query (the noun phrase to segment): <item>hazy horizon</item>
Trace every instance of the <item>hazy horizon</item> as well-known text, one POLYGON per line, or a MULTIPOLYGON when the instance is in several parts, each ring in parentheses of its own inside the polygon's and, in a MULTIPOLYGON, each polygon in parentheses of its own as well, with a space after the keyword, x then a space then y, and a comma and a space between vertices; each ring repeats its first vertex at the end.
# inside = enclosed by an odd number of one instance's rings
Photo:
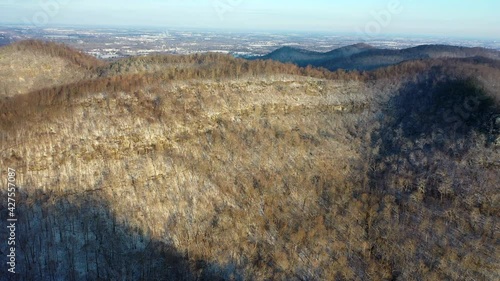
POLYGON ((494 13, 500 9, 500 2, 490 0, 477 3, 446 0, 438 3, 431 1, 396 0, 372 1, 364 0, 353 3, 328 2, 323 0, 305 4, 298 1, 283 1, 279 0, 268 3, 263 1, 221 0, 202 1, 198 0, 185 1, 169 0, 164 1, 152 0, 141 1, 131 0, 120 2, 113 0, 109 1, 51 0, 40 1, 30 0, 18 3, 11 0, 0 0, 0 17, 3 24, 20 24, 38 27, 69 26, 87 26, 139 28, 176 28, 237 31, 244 32, 293 32, 342 33, 357 34, 364 37, 380 37, 394 35, 493 39, 500 39, 500 21, 494 13))

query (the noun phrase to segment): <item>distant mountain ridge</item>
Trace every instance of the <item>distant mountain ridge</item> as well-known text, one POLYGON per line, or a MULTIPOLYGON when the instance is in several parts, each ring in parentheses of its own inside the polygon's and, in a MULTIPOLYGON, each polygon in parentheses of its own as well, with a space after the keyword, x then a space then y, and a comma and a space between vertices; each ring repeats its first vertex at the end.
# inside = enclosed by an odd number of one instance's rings
POLYGON ((380 49, 364 43, 360 43, 343 47, 324 53, 306 50, 288 46, 282 47, 264 56, 249 58, 252 60, 260 59, 265 60, 273 60, 285 63, 292 63, 304 68, 309 65, 316 67, 323 67, 333 71, 340 69, 351 70, 371 70, 400 63, 406 61, 413 60, 439 58, 457 58, 484 57, 497 60, 500 60, 500 51, 476 47, 474 48, 444 45, 423 45, 405 49, 380 49))

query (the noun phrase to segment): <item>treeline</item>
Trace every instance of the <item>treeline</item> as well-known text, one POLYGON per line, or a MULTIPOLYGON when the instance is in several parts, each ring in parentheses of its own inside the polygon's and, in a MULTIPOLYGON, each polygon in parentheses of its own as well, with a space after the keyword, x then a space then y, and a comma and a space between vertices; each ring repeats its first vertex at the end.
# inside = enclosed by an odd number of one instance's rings
POLYGON ((38 50, 46 50, 50 55, 66 56, 76 63, 89 69, 95 68, 99 73, 99 78, 38 90, 27 94, 4 99, 0 101, 1 124, 6 125, 26 117, 39 107, 57 105, 66 106, 71 105, 74 99, 88 93, 94 93, 105 92, 109 94, 120 92, 132 92, 150 85, 178 80, 197 79, 209 79, 215 81, 226 79, 238 79, 244 77, 260 77, 286 75, 306 76, 320 79, 356 81, 366 82, 384 79, 396 82, 405 77, 427 76, 428 77, 441 76, 462 77, 499 75, 500 69, 498 61, 483 58, 467 59, 440 59, 411 61, 369 72, 348 71, 340 70, 334 72, 321 68, 308 67, 302 68, 292 64, 286 64, 270 60, 262 60, 250 61, 216 53, 196 54, 184 56, 168 55, 157 55, 127 58, 108 65, 101 61, 78 52, 62 45, 31 40, 13 44, 17 48, 32 48, 38 50))
POLYGON ((21 41, 13 44, 7 47, 12 48, 17 51, 31 51, 40 52, 52 56, 56 57, 60 57, 67 60, 72 63, 78 66, 88 70, 96 70, 100 67, 104 67, 107 63, 94 57, 81 52, 74 49, 65 45, 52 42, 47 42, 36 40, 28 40, 24 41, 21 41))
POLYGON ((422 74, 432 74, 444 76, 467 78, 475 76, 478 74, 484 75, 495 74, 500 70, 500 61, 483 57, 473 57, 471 58, 452 58, 430 59, 423 59, 408 61, 398 64, 363 73, 362 77, 367 80, 372 80, 392 78, 398 78, 404 76, 414 76, 422 74))
MULTIPOLYGON (((327 70, 309 67, 301 68, 291 64, 284 64, 272 61, 247 61, 216 54, 206 54, 202 55, 182 56, 163 56, 141 57, 128 60, 118 63, 125 66, 127 61, 132 62, 137 61, 146 65, 157 63, 168 64, 181 63, 199 64, 198 67, 179 68, 175 67, 165 68, 159 71, 111 76, 104 75, 99 78, 72 83, 68 84, 34 91, 30 93, 0 100, 1 124, 6 125, 29 116, 31 112, 38 111, 41 107, 52 106, 70 106, 75 99, 89 93, 98 93, 105 92, 109 94, 121 92, 132 92, 150 85, 178 80, 197 79, 208 79, 216 81, 222 79, 237 79, 241 77, 259 77, 273 75, 293 75, 306 76, 324 79, 358 80, 363 78, 358 72, 331 72, 327 70)), ((120 66, 112 65, 112 69, 120 66)))
POLYGON ((191 79, 208 78, 212 79, 223 78, 237 78, 246 75, 257 76, 261 75, 278 74, 298 75, 324 79, 353 79, 358 80, 361 78, 360 73, 356 71, 346 72, 344 71, 332 72, 326 69, 309 67, 301 68, 293 64, 287 64, 271 60, 259 60, 251 61, 222 54, 214 53, 206 53, 204 54, 195 54, 182 56, 174 55, 156 55, 140 57, 133 57, 120 60, 101 70, 101 76, 121 75, 125 72, 147 72, 155 66, 172 67, 178 69, 186 68, 188 72, 181 78, 175 79, 191 79))
POLYGON ((291 63, 283 63, 272 60, 254 60, 250 61, 228 55, 215 53, 207 53, 182 56, 174 55, 157 55, 127 58, 116 62, 103 69, 101 74, 104 76, 119 75, 130 70, 147 72, 154 65, 170 66, 180 70, 184 64, 185 68, 191 68, 185 76, 177 79, 220 78, 236 78, 248 75, 254 76, 276 74, 280 74, 306 76, 320 79, 341 80, 370 81, 380 79, 396 79, 406 76, 416 76, 422 74, 442 73, 446 75, 465 77, 469 77, 478 73, 485 74, 491 73, 493 69, 500 70, 500 61, 484 57, 458 58, 424 59, 412 60, 370 71, 344 70, 331 71, 325 68, 309 66, 301 67, 291 63))

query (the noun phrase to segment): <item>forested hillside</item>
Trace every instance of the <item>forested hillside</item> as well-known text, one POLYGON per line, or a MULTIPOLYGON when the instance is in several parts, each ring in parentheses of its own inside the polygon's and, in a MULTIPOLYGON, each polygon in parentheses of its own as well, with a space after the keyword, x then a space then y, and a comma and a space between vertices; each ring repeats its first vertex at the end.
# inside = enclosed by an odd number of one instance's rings
POLYGON ((251 58, 253 59, 272 60, 287 63, 292 63, 302 67, 310 66, 317 67, 322 67, 334 71, 341 69, 364 71, 373 70, 410 61, 421 60, 451 58, 464 58, 481 57, 496 60, 500 60, 500 52, 496 50, 481 48, 473 48, 443 45, 425 45, 404 49, 379 49, 366 44, 356 44, 354 45, 342 47, 325 53, 315 52, 305 50, 291 47, 282 47, 264 56, 251 58))
POLYGON ((30 40, 19 42, 0 48, 0 83, 0 96, 12 96, 18 94, 24 94, 31 91, 47 87, 51 87, 91 78, 96 76, 95 70, 99 67, 106 65, 106 63, 95 58, 63 45, 53 43, 30 40))
MULTIPOLYGON (((17 171, 19 225, 18 280, 495 280, 500 278, 499 232, 500 140, 500 67, 497 59, 465 58, 416 60, 368 72, 331 71, 269 61, 248 61, 218 54, 134 57, 106 63, 89 58, 63 46, 30 42, 1 48, 3 64, 18 65, 19 54, 54 60, 66 67, 59 80, 27 87, 11 82, 0 103, 0 168, 11 167, 17 171)), ((20 70, 26 82, 39 80, 38 63, 8 73, 5 81, 14 81, 20 70)), ((7 221, 6 202, 1 200, 1 221, 7 221)), ((0 245, 1 262, 5 264, 7 244, 0 245)), ((0 195, 6 199, 6 189, 3 181, 0 195)), ((1 228, 0 235, 6 237, 7 229, 1 228)), ((2 273, 0 280, 10 280, 2 273)))

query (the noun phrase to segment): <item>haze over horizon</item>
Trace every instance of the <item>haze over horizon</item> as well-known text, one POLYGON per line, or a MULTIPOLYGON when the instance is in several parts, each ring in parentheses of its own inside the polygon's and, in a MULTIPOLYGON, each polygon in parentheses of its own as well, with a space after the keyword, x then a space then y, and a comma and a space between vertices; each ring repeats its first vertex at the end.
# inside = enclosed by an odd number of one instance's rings
POLYGON ((500 8, 500 2, 491 0, 477 2, 442 0, 444 1, 382 0, 372 1, 364 0, 351 3, 321 0, 306 4, 296 0, 290 1, 277 0, 270 3, 260 0, 255 1, 233 0, 195 0, 187 1, 167 0, 163 1, 155 0, 100 1, 92 0, 48 0, 42 1, 28 0, 21 2, 9 0, 0 0, 0 18, 3 23, 26 24, 42 27, 61 25, 142 26, 153 26, 171 28, 193 28, 222 29, 246 31, 291 31, 342 32, 363 34, 367 36, 380 36, 390 34, 423 35, 500 39, 500 20, 495 14, 500 8))
POLYGON ((499 280, 500 250, 500 61, 500 0, 462 1, 399 0, 319 1, 205 0, 0 0, 0 237, 0 281, 37 280, 183 280, 187 281, 274 280, 399 280, 499 280))

